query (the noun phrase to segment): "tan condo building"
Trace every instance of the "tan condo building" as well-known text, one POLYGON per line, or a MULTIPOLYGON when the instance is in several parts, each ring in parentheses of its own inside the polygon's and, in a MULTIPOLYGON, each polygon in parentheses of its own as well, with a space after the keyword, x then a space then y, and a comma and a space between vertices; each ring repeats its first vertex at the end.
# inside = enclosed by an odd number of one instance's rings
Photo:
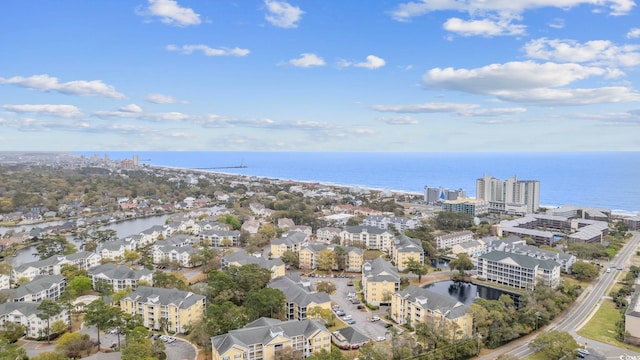
POLYGON ((362 284, 364 299, 368 304, 376 306, 383 304, 390 304, 392 295, 399 290, 400 277, 396 269, 388 262, 381 258, 377 258, 372 261, 368 261, 363 264, 362 277, 362 284))
POLYGON ((132 315, 142 315, 144 326, 148 328, 158 330, 162 328, 172 331, 183 333, 189 325, 203 318, 206 305, 206 297, 190 292, 173 289, 156 288, 144 286, 139 286, 135 291, 128 295, 120 302, 122 311, 132 315))
POLYGON ((294 320, 284 321, 268 318, 260 318, 240 329, 230 331, 226 334, 216 336, 211 338, 212 346, 212 360, 274 360, 280 352, 290 351, 302 358, 308 357, 323 350, 331 352, 331 333, 317 320, 294 320))

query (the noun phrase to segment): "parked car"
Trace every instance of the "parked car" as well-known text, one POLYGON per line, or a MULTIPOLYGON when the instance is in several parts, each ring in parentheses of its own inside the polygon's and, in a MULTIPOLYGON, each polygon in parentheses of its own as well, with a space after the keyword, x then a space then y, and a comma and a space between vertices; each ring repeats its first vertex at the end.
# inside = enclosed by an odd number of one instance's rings
POLYGON ((365 308, 365 306, 363 305, 358 305, 357 308, 359 310, 364 310, 365 308))
POLYGON ((347 320, 346 323, 350 325, 355 324, 356 322, 355 320, 351 319, 349 320, 347 320))
POLYGON ((386 339, 386 337, 384 336, 377 336, 376 339, 376 341, 385 341, 386 339))
POLYGON ((381 319, 377 316, 372 316, 374 317, 370 317, 369 320, 369 321, 373 322, 378 321, 381 319))
POLYGON ((345 315, 347 316, 343 316, 342 319, 346 321, 351 320, 352 318, 352 316, 350 315, 345 315))

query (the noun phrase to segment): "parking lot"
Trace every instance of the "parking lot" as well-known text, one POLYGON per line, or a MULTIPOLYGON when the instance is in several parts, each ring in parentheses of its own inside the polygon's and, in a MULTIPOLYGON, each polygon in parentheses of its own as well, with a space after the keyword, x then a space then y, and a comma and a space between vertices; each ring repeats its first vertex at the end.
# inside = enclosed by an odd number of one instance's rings
POLYGON ((373 340, 383 337, 389 339, 390 330, 385 327, 386 310, 382 309, 381 310, 371 311, 362 304, 355 304, 350 301, 348 297, 349 293, 356 293, 355 286, 347 285, 360 279, 342 278, 338 277, 334 278, 330 277, 325 278, 312 278, 310 279, 314 285, 321 281, 327 281, 333 283, 336 287, 336 292, 330 296, 332 303, 337 305, 345 312, 345 316, 349 314, 356 323, 349 325, 373 340), (368 320, 374 316, 378 316, 381 320, 373 322, 368 320), (358 311, 358 305, 362 305, 363 309, 358 311))
MULTIPOLYGON (((171 343, 165 341, 165 344, 167 359, 176 360, 192 360, 196 359, 196 349, 188 342, 180 338, 174 337, 177 340, 171 343)), ((100 334, 101 348, 109 348, 113 344, 117 344, 117 335, 101 332, 100 334)), ((92 340, 97 340, 97 329, 92 325, 91 327, 85 327, 79 332, 89 334, 92 340)), ((121 346, 125 346, 125 336, 121 334, 120 338, 121 342, 121 346)))

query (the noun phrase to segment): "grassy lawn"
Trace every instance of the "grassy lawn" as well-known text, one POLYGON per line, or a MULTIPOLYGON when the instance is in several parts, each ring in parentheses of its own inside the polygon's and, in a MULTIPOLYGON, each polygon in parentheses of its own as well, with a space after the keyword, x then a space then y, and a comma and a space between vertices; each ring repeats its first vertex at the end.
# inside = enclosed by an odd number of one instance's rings
POLYGON ((580 281, 568 275, 562 275, 562 282, 566 283, 570 285, 580 285, 580 286, 582 290, 586 289, 590 284, 590 282, 582 281, 580 281))
POLYGON ((365 250, 363 256, 364 260, 372 260, 382 256, 385 256, 385 253, 381 251, 377 250, 365 250))
POLYGON ((596 313, 588 323, 581 329, 577 333, 581 336, 601 342, 628 349, 635 351, 640 351, 640 348, 625 344, 615 339, 615 323, 622 318, 621 312, 617 309, 612 301, 606 299, 602 304, 596 313))
POLYGON ((536 352, 524 358, 526 360, 546 360, 542 352, 536 352))

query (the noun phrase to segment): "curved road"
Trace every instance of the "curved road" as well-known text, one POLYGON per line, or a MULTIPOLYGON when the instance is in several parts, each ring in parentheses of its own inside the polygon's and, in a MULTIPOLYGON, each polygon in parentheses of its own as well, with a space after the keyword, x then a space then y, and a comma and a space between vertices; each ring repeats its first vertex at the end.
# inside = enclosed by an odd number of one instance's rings
MULTIPOLYGON (((614 283, 618 273, 615 269, 619 267, 623 268, 640 243, 640 232, 632 232, 632 238, 616 256, 613 260, 605 265, 612 269, 610 273, 603 272, 598 281, 588 287, 585 291, 576 301, 567 313, 558 317, 548 325, 540 330, 543 331, 556 330, 569 332, 579 344, 586 344, 592 354, 587 358, 594 359, 602 359, 613 358, 618 359, 625 355, 636 356, 640 359, 640 353, 635 352, 581 337, 575 331, 580 329, 598 307, 600 302, 614 283)), ((535 338, 535 333, 503 346, 490 354, 479 358, 488 360, 493 359, 504 352, 523 358, 533 353, 528 347, 528 343, 535 338)))

